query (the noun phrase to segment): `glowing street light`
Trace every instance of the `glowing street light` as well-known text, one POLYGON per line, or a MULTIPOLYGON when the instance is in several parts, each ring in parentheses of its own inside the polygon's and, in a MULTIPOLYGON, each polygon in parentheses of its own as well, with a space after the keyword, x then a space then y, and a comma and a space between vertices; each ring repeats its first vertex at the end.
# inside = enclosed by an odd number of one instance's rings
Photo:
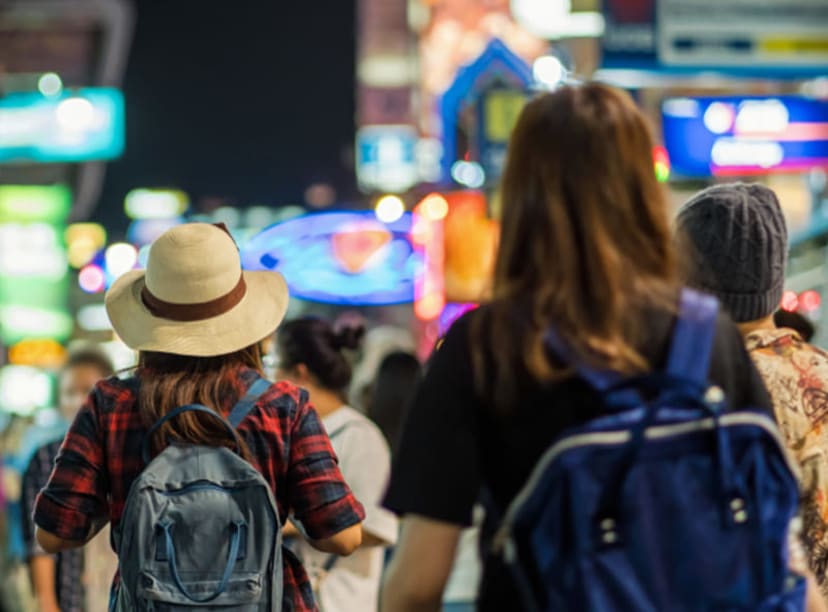
POLYGON ((403 200, 399 197, 395 195, 386 195, 379 198, 375 206, 375 213, 378 220, 387 224, 395 222, 401 218, 405 211, 405 206, 403 200))

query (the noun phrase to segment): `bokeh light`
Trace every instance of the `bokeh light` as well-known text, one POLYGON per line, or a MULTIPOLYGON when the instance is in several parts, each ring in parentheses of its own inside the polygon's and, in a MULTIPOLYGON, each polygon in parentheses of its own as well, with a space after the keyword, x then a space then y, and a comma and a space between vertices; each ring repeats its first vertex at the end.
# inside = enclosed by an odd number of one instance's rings
POLYGON ((799 296, 799 304, 803 311, 808 312, 812 312, 818 309, 821 304, 821 295, 816 291, 810 290, 803 293, 799 296))
POLYGON ((418 318, 422 320, 433 320, 440 316, 445 306, 445 299, 440 293, 432 293, 422 297, 422 298, 415 302, 414 307, 415 313, 418 318))
POLYGON ((65 100, 59 103, 55 111, 57 121, 60 127, 68 131, 86 131, 92 126, 95 120, 95 109, 91 102, 85 98, 73 97, 65 100))
POLYGON ((566 77, 566 69, 558 57, 546 55, 538 58, 533 65, 533 75, 536 81, 541 85, 548 88, 553 88, 559 85, 566 77))
POLYGON ((781 302, 781 308, 786 311, 793 312, 797 310, 799 306, 799 298, 795 291, 784 291, 781 302))
POLYGON ((379 198, 375 206, 375 212, 377 219, 384 223, 392 223, 400 219, 403 215, 405 211, 405 206, 403 201, 399 196, 393 195, 386 195, 379 198))
POLYGON ((114 243, 106 249, 105 256, 105 263, 106 273, 114 279, 133 269, 138 261, 138 251, 134 246, 128 243, 114 243))
POLYGON ((421 202, 420 207, 421 214, 427 219, 431 221, 438 221, 443 219, 448 215, 449 209, 448 203, 444 197, 438 194, 432 194, 428 196, 421 202))
POLYGON ((480 163, 461 160, 456 162, 452 165, 451 172, 452 178, 461 185, 475 189, 484 185, 485 181, 485 172, 480 163))
POLYGON ((189 206, 189 198, 186 193, 180 190, 158 189, 147 189, 143 188, 130 191, 125 198, 125 213, 132 219, 167 219, 177 217, 185 213, 189 206))
POLYGON ((654 163, 656 177, 659 182, 668 182, 670 175, 670 165, 669 156, 666 150, 663 146, 656 146, 653 151, 654 163))
POLYGON ((63 91, 63 84, 60 76, 53 72, 49 72, 42 75, 38 81, 38 89, 42 95, 49 97, 57 96, 63 91))
POLYGON ((94 264, 89 264, 80 270, 78 278, 78 283, 81 289, 87 293, 98 293, 104 290, 106 286, 106 281, 105 274, 102 268, 94 264))
POLYGON ((95 255, 106 243, 106 230, 100 224, 92 223, 77 223, 68 226, 64 234, 67 247, 67 258, 69 263, 73 268, 80 269, 91 261, 95 255))

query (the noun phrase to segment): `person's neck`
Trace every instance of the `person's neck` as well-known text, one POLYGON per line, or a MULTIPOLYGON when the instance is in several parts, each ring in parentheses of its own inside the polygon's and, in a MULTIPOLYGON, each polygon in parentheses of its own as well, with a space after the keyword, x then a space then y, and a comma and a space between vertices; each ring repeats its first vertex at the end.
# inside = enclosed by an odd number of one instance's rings
POLYGON ((756 331, 767 330, 772 330, 776 329, 773 315, 761 319, 742 323, 738 323, 737 326, 743 338, 756 331))
POLYGON ((319 415, 323 418, 333 413, 344 405, 342 398, 337 394, 323 389, 314 388, 308 389, 311 403, 314 407, 319 415))

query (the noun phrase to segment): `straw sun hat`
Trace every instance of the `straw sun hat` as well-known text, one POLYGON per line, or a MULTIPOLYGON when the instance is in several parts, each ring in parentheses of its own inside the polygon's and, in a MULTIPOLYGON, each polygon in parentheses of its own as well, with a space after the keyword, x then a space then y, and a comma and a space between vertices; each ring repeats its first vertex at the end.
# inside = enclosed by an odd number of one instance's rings
POLYGON ((260 341, 275 331, 285 314, 288 303, 288 290, 283 277, 279 273, 263 271, 242 271, 239 253, 233 240, 224 228, 204 223, 193 223, 177 226, 167 231, 153 243, 145 270, 130 271, 117 279, 106 295, 106 308, 114 330, 127 345, 138 351, 153 351, 200 357, 215 356, 235 352, 260 341))

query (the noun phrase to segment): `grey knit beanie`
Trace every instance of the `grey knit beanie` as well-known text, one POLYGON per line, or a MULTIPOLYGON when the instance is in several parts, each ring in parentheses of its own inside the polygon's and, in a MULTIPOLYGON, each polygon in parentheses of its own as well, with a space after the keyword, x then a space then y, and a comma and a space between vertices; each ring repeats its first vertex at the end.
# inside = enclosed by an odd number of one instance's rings
POLYGON ((770 315, 778 308, 783 291, 787 256, 787 231, 784 216, 774 191, 758 184, 735 183, 714 186, 700 192, 682 207, 677 218, 677 235, 687 269, 687 282, 691 285, 717 296, 736 322, 747 322, 761 319, 770 315))

